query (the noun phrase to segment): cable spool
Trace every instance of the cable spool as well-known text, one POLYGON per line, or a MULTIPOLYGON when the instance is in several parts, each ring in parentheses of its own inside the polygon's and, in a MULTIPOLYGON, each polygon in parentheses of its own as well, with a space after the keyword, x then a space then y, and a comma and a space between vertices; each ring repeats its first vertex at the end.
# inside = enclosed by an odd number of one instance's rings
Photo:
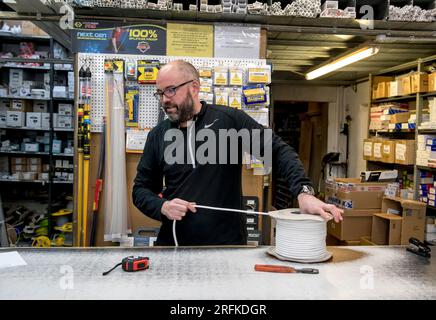
POLYGON ((326 250, 326 237, 327 231, 326 220, 320 216, 307 214, 302 214, 296 209, 286 209, 268 213, 276 220, 276 247, 269 248, 268 253, 281 260, 285 260, 304 263, 313 263, 326 261, 332 257, 331 253, 326 250))

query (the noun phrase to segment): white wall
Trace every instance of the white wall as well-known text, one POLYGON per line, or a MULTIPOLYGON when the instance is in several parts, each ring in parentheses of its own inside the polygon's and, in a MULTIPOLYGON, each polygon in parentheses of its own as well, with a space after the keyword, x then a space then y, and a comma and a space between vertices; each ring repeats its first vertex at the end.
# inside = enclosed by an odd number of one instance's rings
POLYGON ((350 135, 349 158, 349 177, 358 177, 361 171, 366 169, 366 163, 362 156, 363 154, 363 139, 367 137, 368 124, 369 100, 370 95, 369 92, 369 82, 364 82, 357 85, 356 92, 351 86, 344 89, 345 101, 345 112, 351 116, 352 120, 350 124, 350 135))
MULTIPOLYGON (((349 158, 348 177, 359 177, 360 171, 366 168, 365 162, 362 158, 363 139, 367 137, 369 92, 369 84, 367 82, 357 85, 356 93, 352 87, 325 87, 278 85, 272 85, 272 92, 273 100, 278 101, 296 101, 319 102, 326 102, 329 104, 328 121, 328 137, 327 152, 341 152, 341 161, 345 161, 346 147, 346 137, 340 133, 344 124, 346 115, 350 115, 352 119, 350 124, 349 149, 349 158)), ((344 172, 339 169, 331 171, 333 176, 343 176, 344 172)))

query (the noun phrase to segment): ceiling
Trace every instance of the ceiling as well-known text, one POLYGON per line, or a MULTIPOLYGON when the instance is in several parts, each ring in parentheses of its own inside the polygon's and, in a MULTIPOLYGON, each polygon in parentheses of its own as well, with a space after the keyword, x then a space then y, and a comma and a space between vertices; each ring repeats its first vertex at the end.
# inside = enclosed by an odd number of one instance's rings
POLYGON ((289 32, 278 32, 268 31, 267 57, 273 63, 273 79, 279 82, 305 82, 305 84, 325 82, 335 84, 367 78, 370 73, 375 73, 381 70, 421 58, 436 55, 436 38, 429 38, 387 37, 390 41, 381 42, 382 40, 373 35, 354 35, 295 33, 289 32), (310 70, 347 52, 355 51, 360 46, 365 46, 372 43, 380 48, 378 54, 345 67, 337 71, 311 81, 306 81, 304 75, 310 70))
MULTIPOLYGON (((436 23, 401 22, 384 20, 371 20, 372 26, 364 26, 369 20, 323 18, 314 19, 283 16, 240 15, 230 14, 212 14, 200 12, 184 11, 125 10, 105 8, 82 9, 75 8, 75 18, 115 18, 127 21, 147 21, 151 23, 161 23, 167 20, 194 23, 232 22, 241 23, 255 23, 267 29, 267 58, 273 63, 273 82, 278 83, 289 83, 309 85, 320 84, 330 85, 351 84, 381 70, 418 59, 436 55, 436 23), (379 47, 379 53, 373 56, 311 81, 305 81, 304 74, 314 68, 360 47, 373 43, 379 47), (388 34, 389 42, 381 42, 377 40, 379 36, 388 34)), ((24 16, 31 20, 65 46, 71 46, 70 35, 59 27, 59 4, 56 0, 48 3, 44 0, 0 0, 0 10, 7 8, 13 12, 1 12, 0 18, 18 19, 24 16)))

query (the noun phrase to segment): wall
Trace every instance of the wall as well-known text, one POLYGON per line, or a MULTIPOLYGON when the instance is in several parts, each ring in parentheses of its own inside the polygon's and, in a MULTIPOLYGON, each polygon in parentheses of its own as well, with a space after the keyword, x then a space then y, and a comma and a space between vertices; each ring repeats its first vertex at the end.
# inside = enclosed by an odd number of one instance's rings
MULTIPOLYGON (((346 136, 340 133, 342 130, 346 115, 350 115, 352 119, 349 129, 349 156, 348 177, 356 177, 360 175, 360 171, 365 169, 365 162, 362 158, 362 140, 367 137, 368 115, 369 91, 369 82, 360 83, 356 88, 350 87, 304 86, 276 85, 272 85, 272 92, 273 100, 324 102, 328 103, 328 133, 327 148, 326 152, 340 152, 341 156, 340 161, 345 161, 346 149, 346 136)), ((332 172, 332 176, 344 176, 344 171, 339 168, 333 168, 332 172)))
POLYGON ((363 149, 363 139, 367 137, 369 104, 369 82, 364 82, 356 86, 355 91, 351 86, 344 89, 345 103, 345 112, 350 115, 352 119, 350 126, 349 172, 349 177, 358 177, 361 171, 366 169, 366 162, 362 159, 363 149))

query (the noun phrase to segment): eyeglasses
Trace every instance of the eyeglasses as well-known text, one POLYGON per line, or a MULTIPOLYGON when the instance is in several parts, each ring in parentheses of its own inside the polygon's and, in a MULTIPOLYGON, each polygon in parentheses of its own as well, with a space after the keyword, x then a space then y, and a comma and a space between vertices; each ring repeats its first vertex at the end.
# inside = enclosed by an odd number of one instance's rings
POLYGON ((188 81, 183 83, 177 86, 169 87, 161 91, 162 90, 158 90, 153 94, 156 99, 160 101, 164 95, 168 98, 170 98, 176 95, 176 90, 182 86, 194 81, 195 80, 190 80, 188 81))

